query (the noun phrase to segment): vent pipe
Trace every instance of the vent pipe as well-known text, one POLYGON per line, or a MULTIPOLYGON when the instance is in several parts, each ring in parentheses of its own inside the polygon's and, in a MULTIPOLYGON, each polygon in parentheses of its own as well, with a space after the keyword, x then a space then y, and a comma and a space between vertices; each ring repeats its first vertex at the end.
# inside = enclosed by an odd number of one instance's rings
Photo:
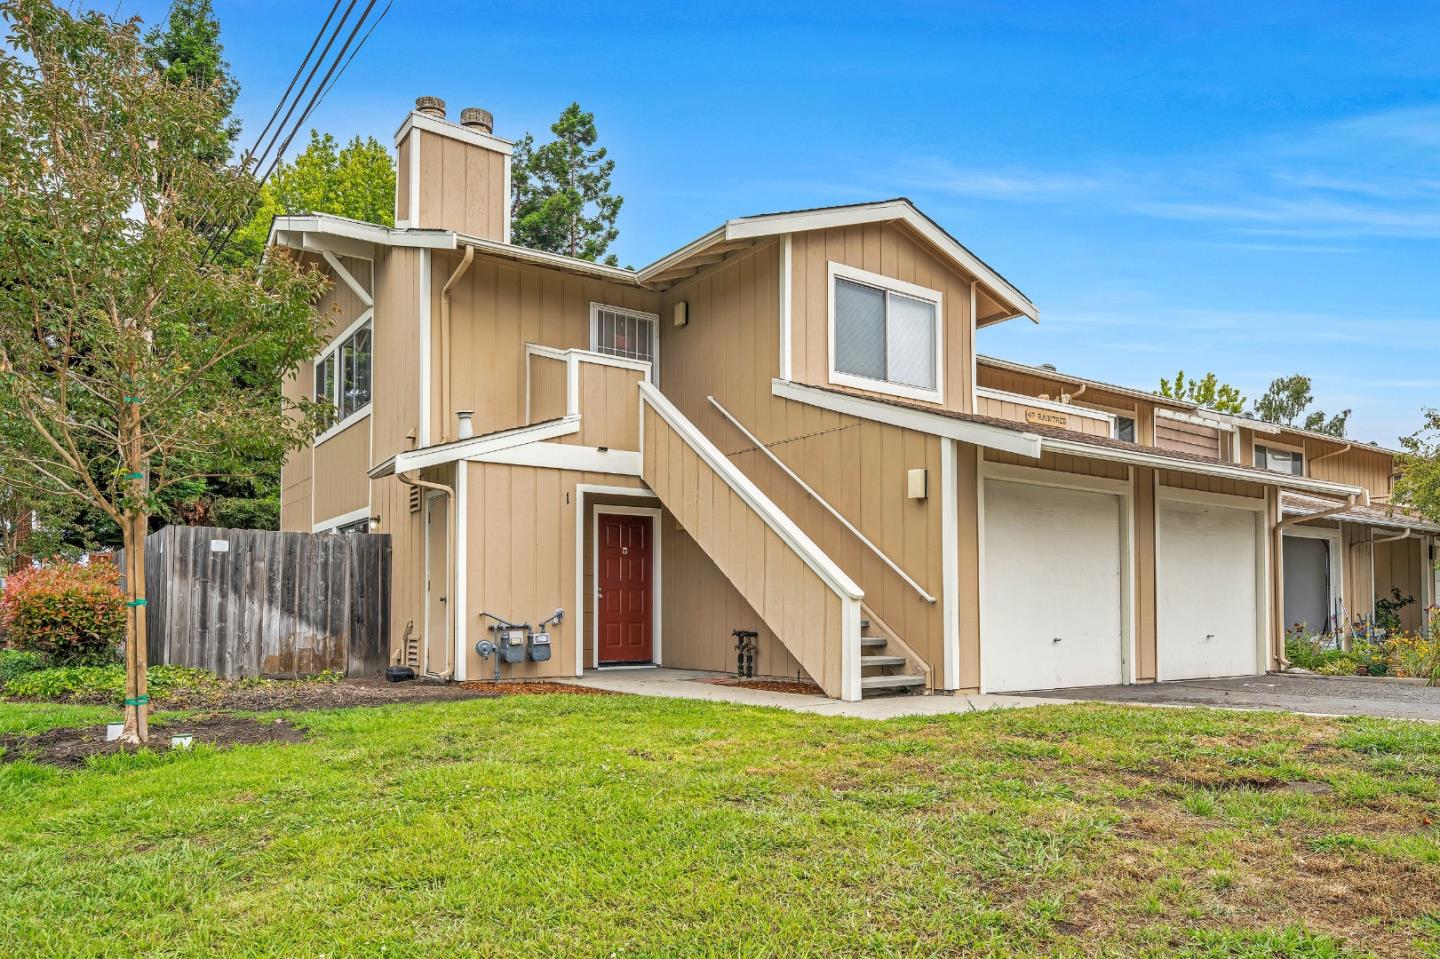
POLYGON ((445 103, 442 98, 431 96, 420 96, 415 100, 415 110, 420 113, 441 119, 445 119, 445 103))
POLYGON ((469 107, 462 110, 460 116, 460 122, 462 126, 488 134, 493 133, 493 116, 490 111, 476 107, 469 107))
POLYGON ((474 437, 473 426, 473 411, 467 410, 457 410, 456 415, 458 421, 457 432, 457 439, 463 439, 474 437))

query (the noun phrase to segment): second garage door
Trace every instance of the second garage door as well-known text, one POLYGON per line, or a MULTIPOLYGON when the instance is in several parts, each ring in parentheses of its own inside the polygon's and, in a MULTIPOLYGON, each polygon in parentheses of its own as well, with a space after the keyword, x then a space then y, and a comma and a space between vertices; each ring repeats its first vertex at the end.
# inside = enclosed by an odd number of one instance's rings
POLYGON ((1120 499, 1114 494, 993 480, 985 485, 985 585, 982 610, 982 670, 985 689, 992 692, 1044 689, 1120 683, 1123 679, 1122 548, 1120 499))
POLYGON ((1161 681, 1254 674, 1261 671, 1259 664, 1257 593, 1257 511, 1162 498, 1157 505, 1157 671, 1161 681))

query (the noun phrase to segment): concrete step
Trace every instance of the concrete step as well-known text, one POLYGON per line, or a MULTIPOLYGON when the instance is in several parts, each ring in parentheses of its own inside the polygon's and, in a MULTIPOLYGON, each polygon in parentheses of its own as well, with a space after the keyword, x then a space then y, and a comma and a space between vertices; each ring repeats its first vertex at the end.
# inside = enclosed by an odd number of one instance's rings
POLYGON ((924 677, 919 675, 883 675, 862 677, 861 682, 862 696, 865 692, 876 691, 901 690, 912 689, 923 686, 925 682, 924 677))
POLYGON ((861 636, 861 643, 862 649, 867 648, 884 648, 887 644, 887 640, 883 637, 861 636))
POLYGON ((872 666, 877 667, 884 667, 903 666, 906 662, 906 658, 902 656, 892 655, 862 655, 861 660, 862 667, 872 666))

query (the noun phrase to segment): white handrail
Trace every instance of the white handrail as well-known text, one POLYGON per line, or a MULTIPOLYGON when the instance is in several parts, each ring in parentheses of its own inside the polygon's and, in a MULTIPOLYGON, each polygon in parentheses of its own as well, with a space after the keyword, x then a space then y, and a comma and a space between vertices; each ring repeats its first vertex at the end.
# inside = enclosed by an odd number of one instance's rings
POLYGON ((706 437, 695 428, 653 384, 642 380, 638 385, 643 399, 709 466, 734 491, 782 538, 800 558, 827 583, 832 590, 844 598, 857 601, 863 598, 863 590, 706 437))
POLYGON ((936 597, 930 594, 847 519, 798 475, 774 454, 712 395, 707 397, 710 403, 761 452, 794 481, 812 498, 825 509, 893 571, 909 585, 929 604, 937 603, 936 597))

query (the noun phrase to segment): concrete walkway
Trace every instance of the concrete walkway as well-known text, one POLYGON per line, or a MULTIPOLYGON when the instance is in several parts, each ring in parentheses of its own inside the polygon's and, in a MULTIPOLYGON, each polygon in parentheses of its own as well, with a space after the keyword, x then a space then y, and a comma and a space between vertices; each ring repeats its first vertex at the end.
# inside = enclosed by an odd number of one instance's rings
POLYGON ((905 716, 963 713, 1003 708, 1020 708, 1069 703, 1067 699, 1032 696, 988 695, 957 696, 943 695, 906 695, 879 697, 851 703, 830 699, 824 696, 769 691, 717 684, 706 680, 726 678, 729 674, 662 668, 589 670, 579 679, 559 680, 581 686, 633 694, 773 707, 817 715, 858 717, 881 720, 905 716))

